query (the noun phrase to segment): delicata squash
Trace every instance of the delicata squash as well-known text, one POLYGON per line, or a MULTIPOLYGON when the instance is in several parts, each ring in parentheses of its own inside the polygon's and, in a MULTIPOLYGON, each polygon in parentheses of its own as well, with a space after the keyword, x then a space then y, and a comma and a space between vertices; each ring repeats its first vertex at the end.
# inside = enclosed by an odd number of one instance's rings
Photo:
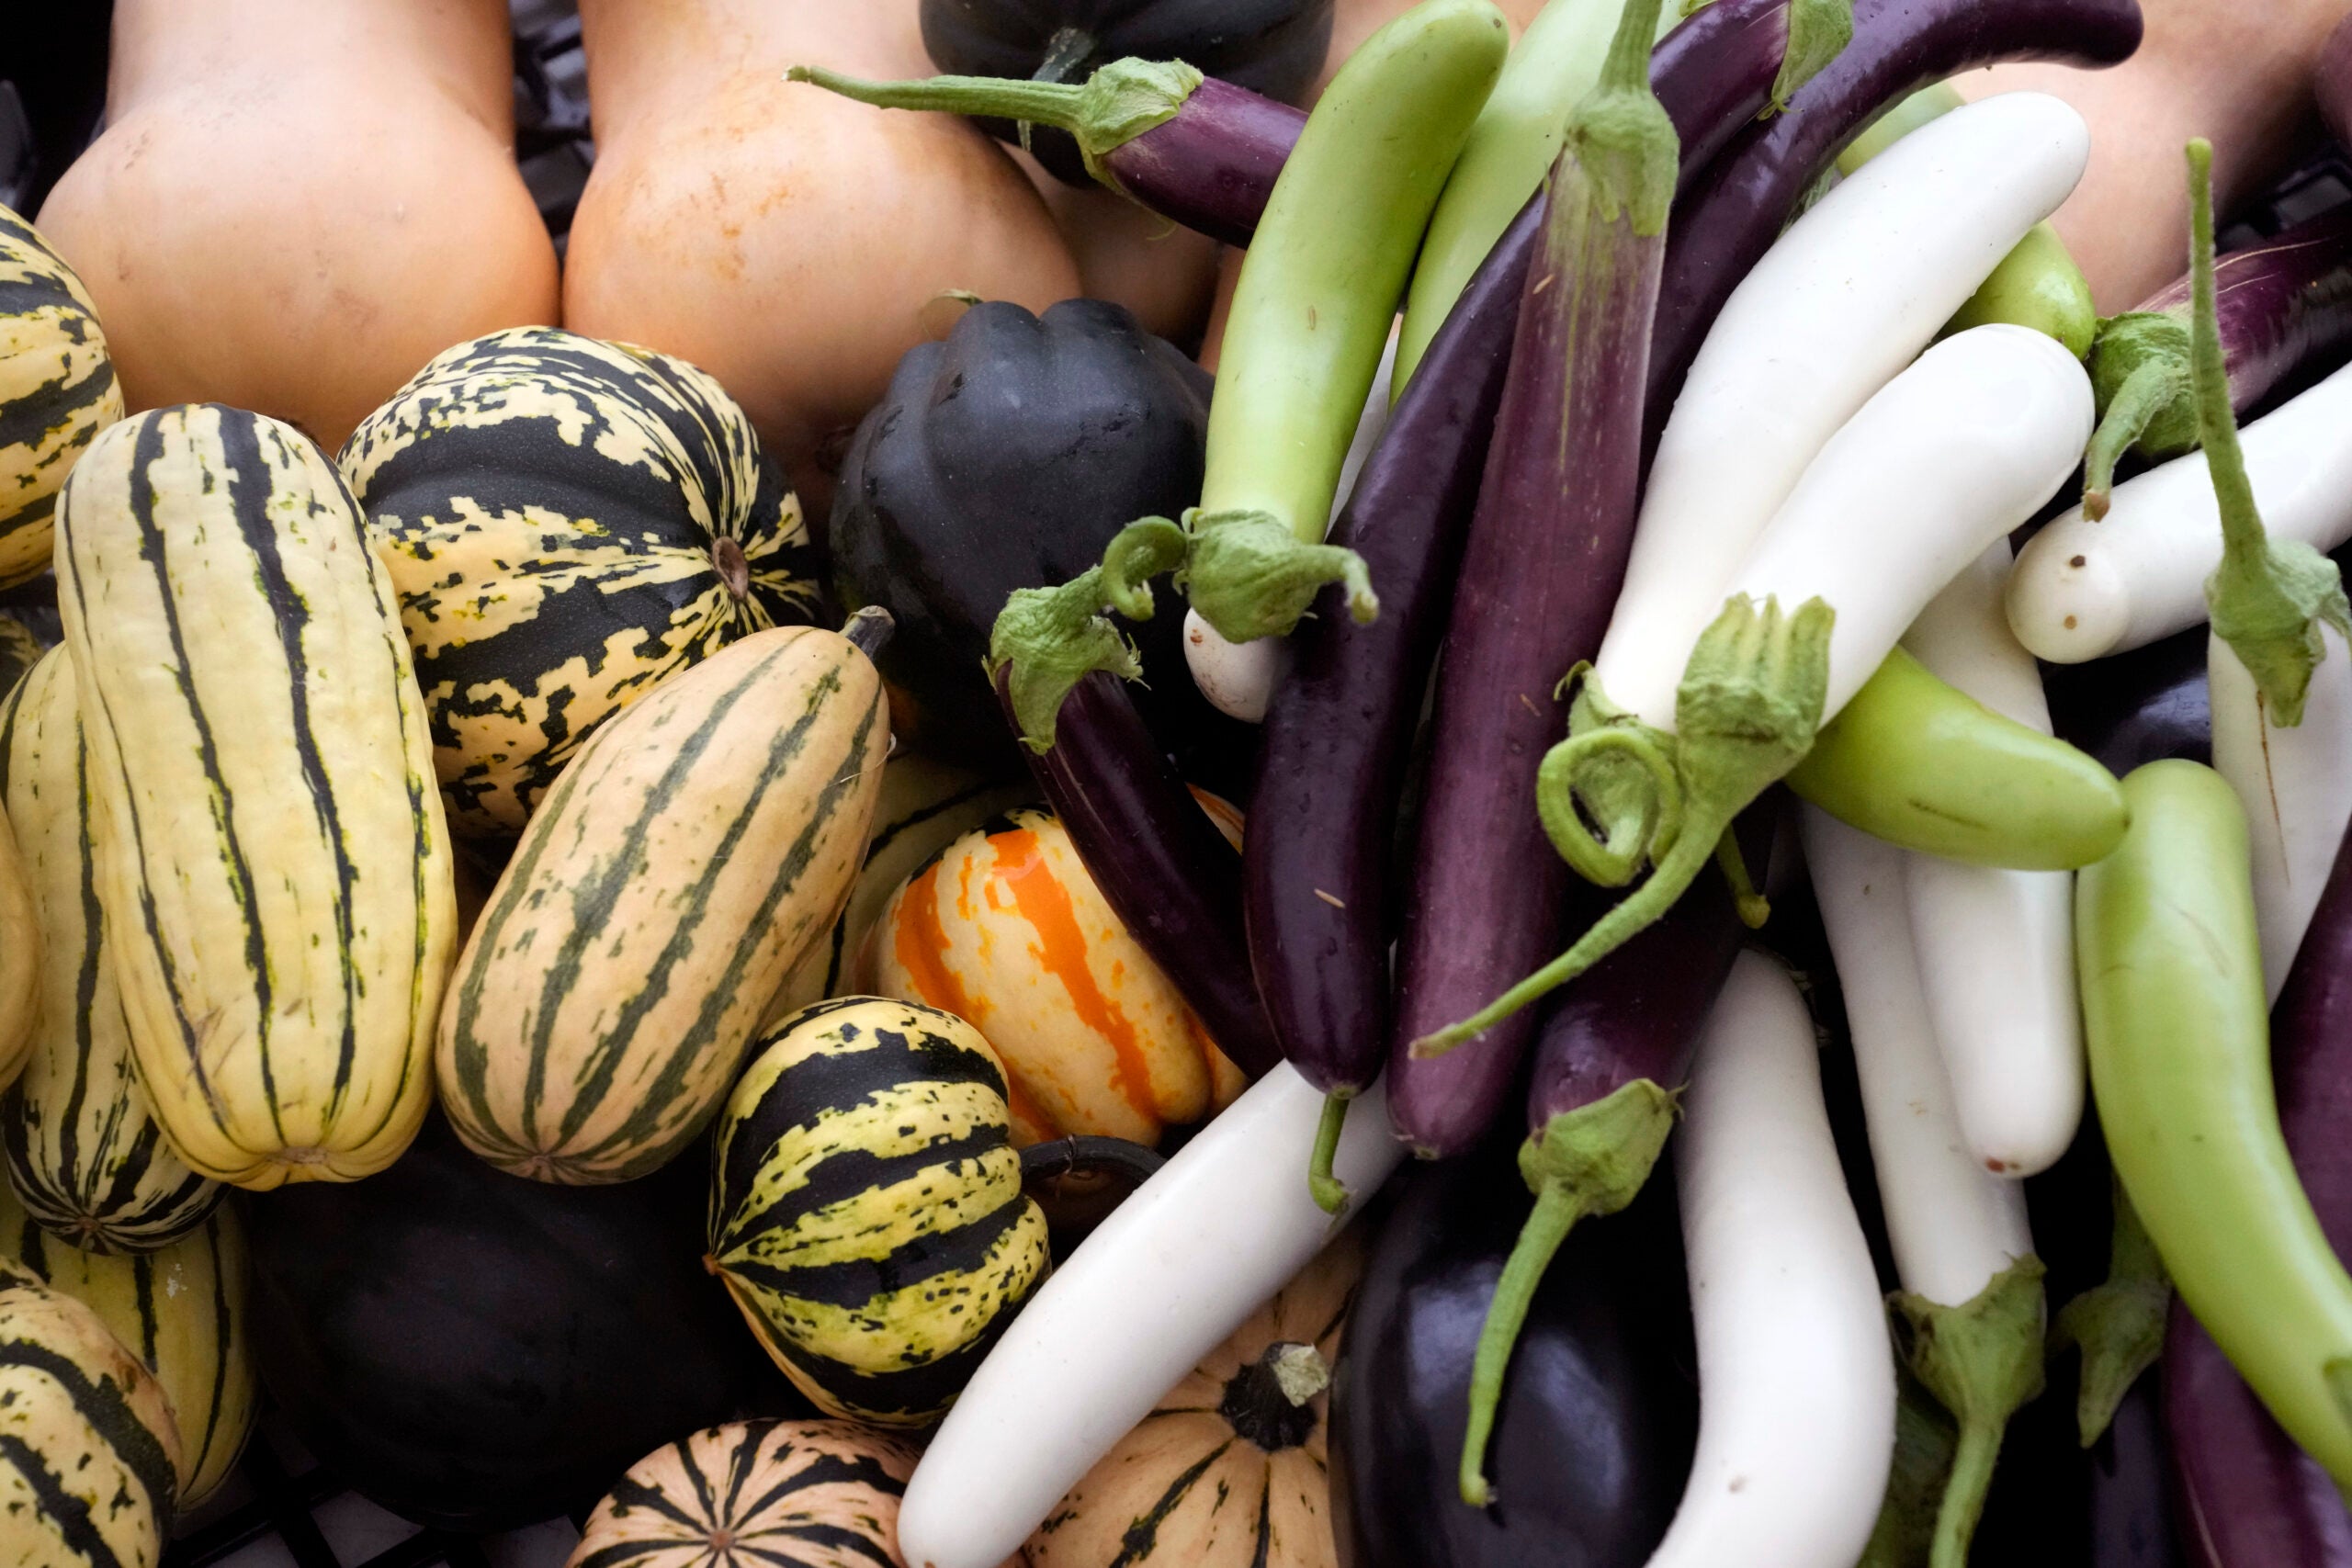
POLYGON ((262 416, 205 404, 141 413, 104 432, 70 475, 58 507, 59 602, 96 800, 98 889, 141 1080, 168 1138, 194 1171, 243 1187, 358 1179, 390 1164, 413 1137, 430 1100, 429 1043, 457 930, 450 850, 419 694, 386 570, 368 546, 357 506, 323 453, 297 429, 262 416))

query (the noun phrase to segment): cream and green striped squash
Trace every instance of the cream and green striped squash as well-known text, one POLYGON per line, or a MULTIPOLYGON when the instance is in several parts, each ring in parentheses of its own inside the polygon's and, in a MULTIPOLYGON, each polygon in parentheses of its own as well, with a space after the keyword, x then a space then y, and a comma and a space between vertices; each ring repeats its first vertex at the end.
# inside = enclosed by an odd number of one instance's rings
POLYGON ((1020 1156, 1012 1145, 1003 1069, 987 1042, 963 1020, 925 1006, 885 998, 852 998, 820 1003, 789 1017, 767 1036, 728 1101, 716 1139, 708 1234, 710 1263, 776 1365, 826 1413, 896 1427, 926 1425, 949 1406, 1003 1327, 1050 1268, 1044 1213, 1023 1190, 1020 1156))
POLYGON ((12 1568, 156 1568, 175 1510, 179 1443, 165 1393, 156 1380, 90 1307, 46 1283, 24 1264, 0 1258, 0 1563, 12 1568))
POLYGON ((233 1204, 220 1205, 193 1233, 158 1251, 130 1257, 100 1256, 62 1245, 27 1215, 9 1182, 0 1180, 0 1254, 21 1262, 54 1288, 92 1308, 123 1345, 156 1377, 172 1412, 179 1441, 177 1495, 182 1510, 202 1504, 228 1479, 254 1427, 259 1405, 258 1376, 245 1330, 248 1256, 241 1214, 233 1204))
POLYGON ((547 327, 515 327, 445 351, 352 434, 339 460, 386 551, 433 721, 436 765, 456 826, 466 833, 514 833, 595 727, 676 671, 756 629, 814 621, 820 604, 815 562, 800 505, 758 443, 744 412, 707 375, 677 358, 547 327))
POLYGON ((103 433, 70 476, 59 509, 59 597, 97 804, 99 893, 140 1076, 167 1137, 197 1173, 257 1190, 291 1180, 357 1179, 387 1167, 415 1136, 431 1099, 431 1033, 456 939, 451 854, 424 715, 387 572, 368 546, 356 502, 322 451, 290 424, 200 404, 140 413, 103 433))
POLYGON ((0 795, 28 868, 44 942, 36 1021, 25 1071, 0 1104, 0 1142, 13 1183, 35 1221, 77 1247, 105 1253, 149 1252, 195 1230, 220 1200, 220 1185, 190 1170, 164 1138, 139 1079, 98 897, 89 746, 79 720, 74 672, 62 649, 49 653, 0 708, 0 795))
POLYGON ((44 570, 51 558, 53 501, 67 473, 98 432, 123 417, 122 397, 91 299, 78 278, 24 218, 0 206, 0 589, 30 579, 44 570))
POLYGON ((43 945, 30 874, 5 812, 0 812, 0 1087, 8 1084, 22 1073, 30 1053, 39 1013, 43 945))
POLYGON ((442 1106, 461 1140, 488 1161, 516 1175, 571 1185, 626 1181, 660 1168, 694 1138, 718 1111, 754 1033, 796 964, 828 931, 853 884, 875 809, 888 739, 887 704, 873 663, 848 637, 806 626, 760 631, 672 680, 603 728, 562 776, 529 825, 465 946, 444 1008, 435 1065, 442 1106))

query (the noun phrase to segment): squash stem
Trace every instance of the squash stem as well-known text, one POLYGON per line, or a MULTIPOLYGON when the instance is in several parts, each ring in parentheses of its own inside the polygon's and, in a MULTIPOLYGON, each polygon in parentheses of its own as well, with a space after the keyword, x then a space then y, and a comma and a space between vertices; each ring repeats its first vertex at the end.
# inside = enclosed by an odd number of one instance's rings
POLYGON ((842 635, 871 660, 877 656, 895 630, 895 619, 888 609, 878 605, 866 605, 854 612, 848 616, 842 629, 842 635))
POLYGON ((1091 1135, 1073 1135, 1023 1148, 1020 1156, 1023 1183, 1077 1173, 1107 1173, 1121 1178, 1130 1190, 1139 1187, 1165 1165, 1165 1157, 1148 1146, 1126 1139, 1091 1135))
POLYGON ((1308 1176, 1309 1190, 1319 1209, 1335 1216, 1346 1211, 1351 1196, 1348 1188, 1337 1179, 1333 1168, 1338 1145, 1354 1091, 1334 1090, 1327 1094, 1311 1155, 1308 1176))

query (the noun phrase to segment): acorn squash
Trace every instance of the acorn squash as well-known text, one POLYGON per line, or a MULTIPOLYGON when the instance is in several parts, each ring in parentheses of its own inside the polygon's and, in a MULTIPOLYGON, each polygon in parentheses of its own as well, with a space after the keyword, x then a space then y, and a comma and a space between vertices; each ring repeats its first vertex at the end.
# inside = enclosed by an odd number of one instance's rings
POLYGON ((813 556, 800 507, 739 407, 711 378, 684 361, 550 328, 514 328, 445 350, 355 432, 337 459, 390 568, 432 722, 435 766, 454 826, 472 834, 514 833, 594 728, 661 681, 756 629, 814 621, 820 606, 813 556))

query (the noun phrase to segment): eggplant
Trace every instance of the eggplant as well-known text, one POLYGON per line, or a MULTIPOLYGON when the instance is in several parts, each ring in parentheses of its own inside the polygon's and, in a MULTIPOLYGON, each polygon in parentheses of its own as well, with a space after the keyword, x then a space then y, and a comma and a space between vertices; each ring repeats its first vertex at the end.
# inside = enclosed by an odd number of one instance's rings
POLYGON ((1678 204, 1671 227, 1648 373, 1645 423, 1653 447, 1694 357, 1725 300, 1780 233, 1805 195, 1851 141, 1892 102, 1946 76, 2007 60, 2052 60, 2086 67, 2114 65, 2133 53, 2142 39, 2143 20, 2137 0, 1857 0, 1853 40, 1791 100, 1788 109, 1743 131, 1678 204))
POLYGON ((2086 752, 2119 777, 2147 761, 2174 757, 2210 763, 2211 719, 2207 677, 2208 628, 2199 626, 2128 652, 2079 664, 2041 666, 2055 735, 2086 752))
POLYGON ((1465 1506, 1455 1494, 1453 1462, 1463 1440, 1473 1352, 1526 1204, 1507 1139, 1496 1139, 1471 1156, 1412 1169, 1396 1182, 1357 1292, 1331 1386, 1329 1457, 1335 1528, 1341 1568, 1641 1568, 1679 1503, 1696 1438, 1695 1364, 1670 1183, 1661 1182, 1624 1213, 1578 1227, 1533 1302, 1506 1388, 1494 1450, 1495 1504, 1482 1510, 1465 1506))
MULTIPOLYGON (((1334 0, 921 0, 920 21, 925 50, 941 71, 957 74, 1053 83, 1082 82, 1101 66, 1122 57, 1183 62, 1208 76, 1285 105, 1299 103, 1325 63, 1333 27, 1334 0)), ((1093 183, 1076 142, 1063 130, 1034 126, 1024 142, 1043 165, 1067 184, 1083 186, 1093 183)), ((1008 118, 982 117, 978 123, 1003 141, 1023 141, 1023 126, 1008 118)))
POLYGON ((763 1354, 699 1258, 707 1153, 622 1187, 565 1188, 508 1177, 473 1157, 436 1114, 401 1161, 365 1182, 297 1184, 250 1199, 252 1259, 250 1342, 268 1392, 303 1442, 332 1472, 378 1505, 424 1526, 463 1531, 507 1529, 591 1506, 615 1477, 661 1444, 730 1418, 812 1415, 763 1354))
MULTIPOLYGON (((1099 560, 1114 534, 1136 515, 1177 513, 1199 498, 1211 381, 1206 373, 1114 303, 1072 299, 1035 316, 1014 303, 973 305, 944 340, 917 345, 901 358, 886 396, 861 422, 842 466, 828 536, 837 593, 847 608, 876 604, 891 612, 897 626, 878 662, 894 689, 894 716, 901 740, 1010 769, 1013 754, 982 668, 991 624, 1012 590, 1064 581, 1099 560)), ((1162 585, 1162 613, 1128 629, 1139 643, 1146 681, 1136 698, 1157 735, 1203 769, 1202 783, 1227 791, 1247 776, 1248 729, 1215 713, 1192 687, 1181 650, 1181 596, 1162 585)))
MULTIPOLYGON (((1182 778, 1161 753, 1118 678, 1097 671, 1081 679, 1063 700, 1056 742, 1042 752, 1027 752, 1034 774, 1101 891, 1127 931, 1169 976, 1222 1052, 1253 1081, 1282 1060, 1251 976, 1243 937, 1240 858, 1190 795, 1182 778)), ((1007 671, 999 672, 998 688, 1005 720, 1016 728, 1007 671)))

